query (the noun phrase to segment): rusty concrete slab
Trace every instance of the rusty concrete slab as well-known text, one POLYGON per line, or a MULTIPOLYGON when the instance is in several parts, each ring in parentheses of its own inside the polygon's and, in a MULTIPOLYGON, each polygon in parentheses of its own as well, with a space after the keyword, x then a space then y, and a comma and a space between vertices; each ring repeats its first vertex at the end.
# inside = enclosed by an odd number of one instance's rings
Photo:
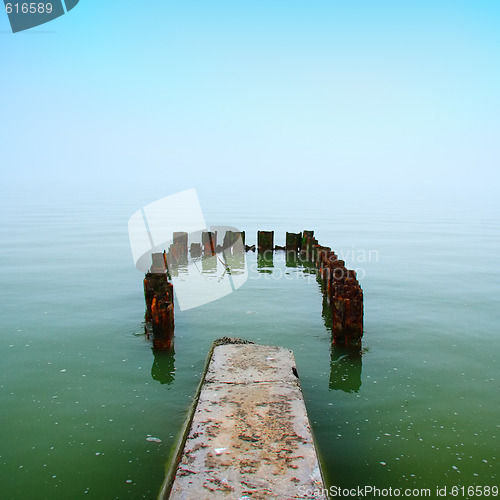
POLYGON ((173 500, 204 499, 272 499, 327 498, 321 492, 325 489, 292 352, 284 348, 249 344, 215 345, 201 389, 187 437, 172 485, 169 498, 173 500))

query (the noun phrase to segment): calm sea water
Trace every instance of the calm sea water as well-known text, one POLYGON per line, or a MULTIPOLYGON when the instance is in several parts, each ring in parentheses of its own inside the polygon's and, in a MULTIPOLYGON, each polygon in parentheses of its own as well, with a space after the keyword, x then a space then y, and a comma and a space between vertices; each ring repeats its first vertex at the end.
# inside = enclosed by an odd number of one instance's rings
POLYGON ((175 353, 155 355, 143 333, 144 303, 141 274, 133 265, 127 233, 127 220, 143 201, 101 199, 96 202, 2 202, 0 298, 1 499, 155 498, 163 480, 166 466, 193 397, 212 341, 226 334, 294 350, 308 411, 328 484, 341 487, 430 488, 460 486, 499 485, 499 336, 500 240, 498 212, 411 211, 380 209, 333 211, 301 206, 293 209, 218 204, 214 199, 202 203, 208 223, 233 225, 247 232, 247 240, 254 243, 257 229, 275 229, 277 244, 284 244, 284 232, 314 229, 320 242, 335 249, 358 273, 365 295, 365 331, 362 357, 353 357, 331 346, 331 334, 322 315, 322 296, 314 275, 307 267, 287 267, 282 254, 276 254, 272 268, 260 269, 253 254, 247 256, 248 281, 236 292, 209 304, 176 314, 175 353))

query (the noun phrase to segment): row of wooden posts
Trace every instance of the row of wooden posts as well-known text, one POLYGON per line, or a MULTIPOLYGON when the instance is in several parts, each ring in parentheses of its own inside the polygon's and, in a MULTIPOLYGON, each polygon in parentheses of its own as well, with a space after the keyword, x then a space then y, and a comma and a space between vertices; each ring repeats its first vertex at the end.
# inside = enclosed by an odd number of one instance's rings
MULTIPOLYGON (((318 276, 324 296, 330 306, 332 315, 332 344, 360 347, 363 333, 363 293, 354 270, 347 269, 344 263, 330 247, 321 246, 315 238, 313 230, 300 233, 286 233, 285 247, 274 246, 274 231, 257 231, 257 251, 263 254, 277 250, 285 250, 301 257, 304 261, 314 263, 318 269, 318 276)), ((186 260, 188 256, 188 233, 178 232, 173 234, 173 241, 167 252, 153 254, 151 270, 145 275, 144 288, 146 307, 145 319, 147 333, 151 332, 153 337, 153 348, 157 350, 167 350, 173 348, 174 328, 174 312, 173 285, 168 278, 169 267, 186 260)), ((255 250, 255 246, 245 245, 245 232, 233 231, 226 231, 222 245, 217 245, 217 232, 202 232, 201 243, 192 243, 190 247, 190 257, 212 256, 222 251, 241 252, 255 250)))

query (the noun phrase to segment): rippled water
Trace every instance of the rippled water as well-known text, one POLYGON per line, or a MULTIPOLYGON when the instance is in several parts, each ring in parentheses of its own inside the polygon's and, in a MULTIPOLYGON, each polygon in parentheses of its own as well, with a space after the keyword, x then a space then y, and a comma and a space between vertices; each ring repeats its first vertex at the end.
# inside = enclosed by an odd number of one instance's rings
POLYGON ((247 231, 247 242, 254 244, 256 229, 275 229, 277 244, 284 244, 284 232, 314 229, 320 242, 335 249, 358 274, 365 296, 365 332, 361 358, 331 347, 330 334, 322 314, 322 296, 313 271, 305 267, 287 267, 283 254, 276 253, 272 267, 260 268, 253 253, 247 256, 248 281, 235 292, 207 305, 176 313, 175 354, 154 354, 144 334, 142 276, 133 266, 127 234, 127 219, 138 206, 104 200, 96 204, 34 204, 27 207, 5 202, 0 227, 1 248, 0 327, 1 397, 0 498, 156 498, 165 469, 199 380, 210 344, 215 338, 227 335, 290 348, 294 351, 307 407, 328 483, 342 488, 368 485, 397 488, 427 488, 498 484, 499 323, 498 296, 500 282, 498 217, 490 213, 409 214, 379 211, 331 214, 301 207, 300 216, 291 217, 281 210, 235 209, 228 221, 218 204, 208 204, 206 216, 214 223, 230 224, 247 231))

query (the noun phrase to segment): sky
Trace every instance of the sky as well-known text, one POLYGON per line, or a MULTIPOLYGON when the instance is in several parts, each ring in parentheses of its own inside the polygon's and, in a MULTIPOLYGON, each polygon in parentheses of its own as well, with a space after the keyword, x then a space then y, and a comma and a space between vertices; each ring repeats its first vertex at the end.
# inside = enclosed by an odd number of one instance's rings
POLYGON ((500 3, 496 0, 411 1, 263 0, 241 1, 187 0, 180 2, 160 0, 145 2, 81 0, 74 9, 56 20, 25 32, 12 34, 6 14, 0 13, 0 148, 1 196, 33 190, 43 197, 58 189, 73 192, 101 189, 116 193, 146 190, 149 201, 189 188, 216 194, 235 188, 241 201, 249 201, 257 192, 264 196, 298 196, 305 190, 336 196, 382 200, 392 196, 426 200, 449 196, 458 202, 494 203, 498 197, 500 154, 500 3))

